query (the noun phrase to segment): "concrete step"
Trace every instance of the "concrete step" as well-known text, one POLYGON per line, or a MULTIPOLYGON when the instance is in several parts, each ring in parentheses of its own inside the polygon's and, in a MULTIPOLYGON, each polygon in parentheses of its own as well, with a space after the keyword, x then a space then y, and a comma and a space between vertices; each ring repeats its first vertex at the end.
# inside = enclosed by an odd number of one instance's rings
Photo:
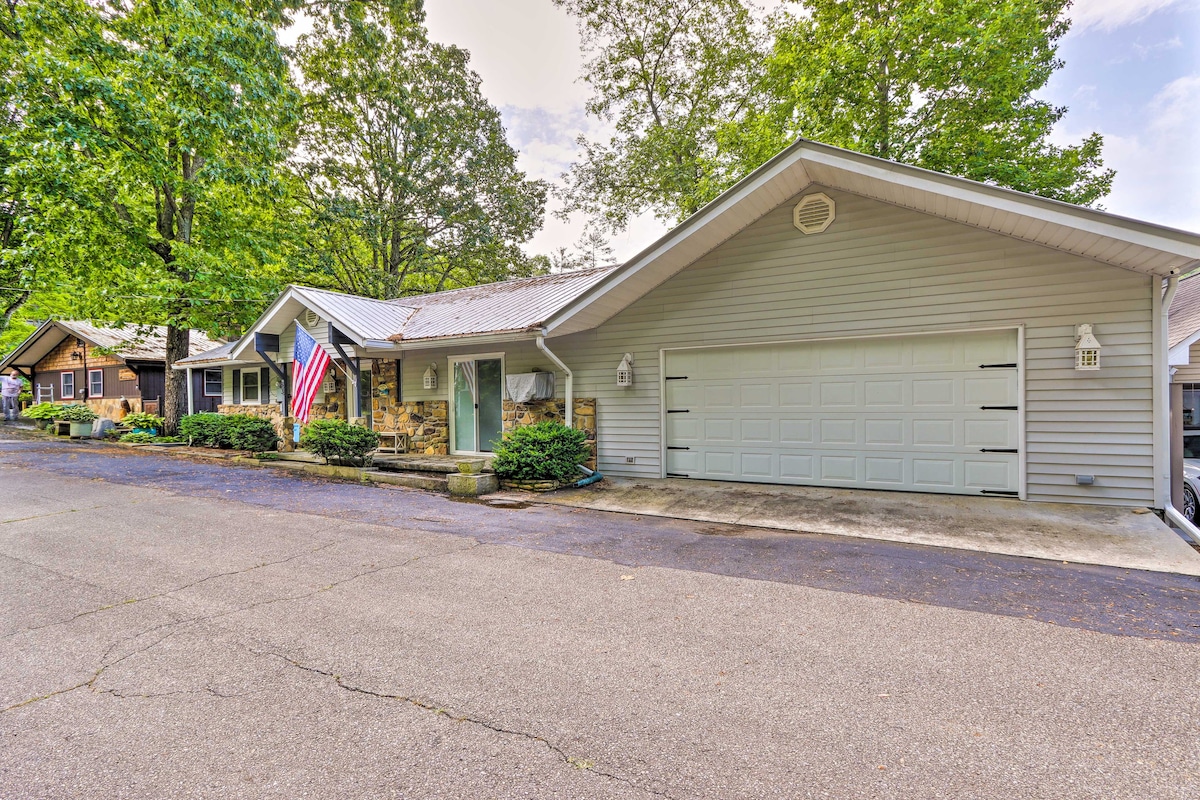
POLYGON ((374 483, 394 485, 433 491, 448 492, 447 485, 448 481, 446 475, 427 472, 405 472, 372 470, 365 470, 363 474, 366 479, 374 483))
POLYGON ((482 472, 491 472, 489 458, 478 457, 432 456, 424 455, 416 456, 375 454, 372 464, 376 469, 391 472, 446 474, 459 472, 457 464, 463 460, 483 464, 482 472))

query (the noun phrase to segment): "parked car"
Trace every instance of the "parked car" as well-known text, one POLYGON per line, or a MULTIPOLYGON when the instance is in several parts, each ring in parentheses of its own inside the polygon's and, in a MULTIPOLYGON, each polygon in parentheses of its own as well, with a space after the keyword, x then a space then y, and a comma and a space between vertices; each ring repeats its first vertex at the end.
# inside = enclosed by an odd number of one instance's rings
POLYGON ((1183 506, 1180 510, 1189 521, 1195 523, 1198 509, 1198 497, 1200 497, 1200 433, 1184 435, 1184 497, 1183 506))

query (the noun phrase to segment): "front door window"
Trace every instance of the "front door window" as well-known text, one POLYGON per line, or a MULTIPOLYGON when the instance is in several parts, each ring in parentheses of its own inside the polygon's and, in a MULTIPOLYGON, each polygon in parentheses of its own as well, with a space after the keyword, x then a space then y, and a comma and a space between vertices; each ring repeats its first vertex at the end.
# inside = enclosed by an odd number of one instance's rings
POLYGON ((502 400, 503 394, 502 363, 500 359, 454 361, 452 394, 453 406, 453 452, 492 452, 494 443, 502 438, 502 400))

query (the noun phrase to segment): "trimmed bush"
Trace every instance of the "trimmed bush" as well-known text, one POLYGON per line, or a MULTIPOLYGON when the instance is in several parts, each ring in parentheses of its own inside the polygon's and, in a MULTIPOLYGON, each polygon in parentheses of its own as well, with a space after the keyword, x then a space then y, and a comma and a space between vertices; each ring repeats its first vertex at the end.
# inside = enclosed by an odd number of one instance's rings
POLYGON ((119 441, 124 443, 147 444, 153 442, 156 437, 152 434, 143 432, 137 433, 130 432, 120 436, 119 441))
POLYGON ((211 412, 203 412, 185 416, 180 421, 180 437, 194 445, 206 447, 243 449, 258 452, 269 451, 275 448, 279 440, 272 424, 269 420, 247 415, 227 415, 211 412))
POLYGON ((225 417, 227 428, 227 437, 230 448, 262 452, 274 450, 279 440, 273 424, 269 420, 247 415, 229 415, 225 417))
POLYGON ((499 477, 512 480, 554 480, 560 483, 572 483, 581 477, 576 468, 590 456, 586 433, 581 430, 569 428, 559 422, 549 420, 517 428, 505 435, 502 441, 495 445, 492 467, 499 477))
POLYGON ((351 461, 361 464, 365 463, 365 456, 379 446, 379 436, 375 431, 360 425, 353 425, 340 420, 315 420, 307 425, 302 431, 300 445, 304 449, 325 458, 327 464, 332 456, 342 461, 351 461))
POLYGON ((84 404, 72 404, 68 405, 59 405, 53 416, 54 419, 65 421, 81 423, 93 421, 99 417, 90 407, 84 404))
POLYGON ((181 417, 179 428, 180 435, 194 445, 206 447, 229 447, 228 443, 223 436, 225 430, 224 415, 213 412, 202 412, 181 417))

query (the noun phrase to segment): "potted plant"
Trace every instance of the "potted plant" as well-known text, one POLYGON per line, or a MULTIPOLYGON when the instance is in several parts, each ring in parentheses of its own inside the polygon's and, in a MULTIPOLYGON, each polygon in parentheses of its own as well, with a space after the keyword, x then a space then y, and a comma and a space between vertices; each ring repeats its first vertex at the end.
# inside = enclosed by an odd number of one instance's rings
POLYGON ((157 435, 164 423, 164 418, 151 413, 143 412, 132 412, 125 415, 125 417, 121 420, 123 425, 131 428, 133 433, 147 433, 153 436, 157 435))
POLYGON ((60 406, 54 415, 55 419, 70 422, 70 437, 85 437, 90 436, 93 422, 98 416, 89 406, 81 404, 60 406))
POLYGON ((38 429, 45 429, 60 407, 56 404, 47 402, 42 402, 25 409, 22 413, 22 416, 34 420, 35 424, 38 429))

